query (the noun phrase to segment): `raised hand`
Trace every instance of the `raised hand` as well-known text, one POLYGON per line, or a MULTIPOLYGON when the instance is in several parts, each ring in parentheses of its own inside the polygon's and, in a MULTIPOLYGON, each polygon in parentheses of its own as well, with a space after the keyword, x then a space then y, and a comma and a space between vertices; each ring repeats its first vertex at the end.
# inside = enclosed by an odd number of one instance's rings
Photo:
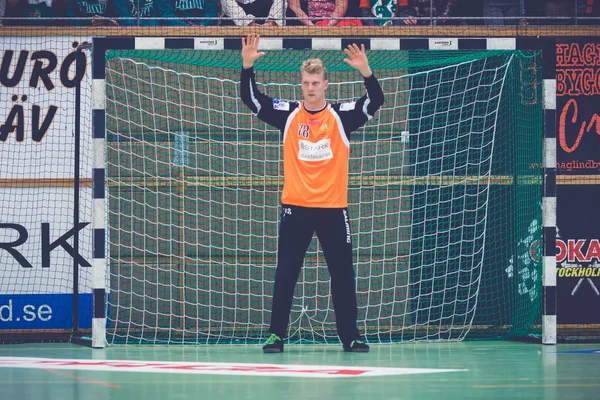
POLYGON ((357 69, 364 77, 368 77, 372 75, 372 72, 369 66, 368 61, 363 43, 360 48, 355 44, 350 44, 344 51, 349 58, 345 58, 344 61, 352 67, 357 69))
POLYGON ((266 54, 263 52, 258 52, 258 47, 260 36, 257 34, 253 33, 249 34, 247 38, 242 38, 242 49, 241 53, 243 60, 243 68, 247 69, 253 66, 254 62, 259 58, 266 54))

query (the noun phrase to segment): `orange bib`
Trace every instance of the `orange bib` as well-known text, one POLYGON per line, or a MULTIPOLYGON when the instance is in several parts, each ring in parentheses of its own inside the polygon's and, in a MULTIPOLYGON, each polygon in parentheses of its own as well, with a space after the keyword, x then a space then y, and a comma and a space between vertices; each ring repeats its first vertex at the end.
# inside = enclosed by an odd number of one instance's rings
POLYGON ((305 110, 303 102, 289 117, 284 132, 284 186, 282 196, 282 204, 319 208, 343 208, 348 206, 348 182, 349 142, 338 114, 328 105, 320 112, 312 114, 305 110))

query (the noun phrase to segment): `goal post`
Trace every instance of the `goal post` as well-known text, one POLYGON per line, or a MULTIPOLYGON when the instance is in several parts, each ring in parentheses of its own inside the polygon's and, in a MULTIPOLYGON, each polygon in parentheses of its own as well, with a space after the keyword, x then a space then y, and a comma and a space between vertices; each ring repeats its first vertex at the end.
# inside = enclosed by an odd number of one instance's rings
MULTIPOLYGON (((260 90, 277 99, 300 100, 298 83, 300 61, 310 57, 321 57, 330 71, 328 101, 353 101, 365 92, 359 73, 343 63, 343 46, 353 41, 367 44, 370 63, 387 97, 375 118, 351 137, 349 197, 359 309, 359 328, 369 342, 427 341, 526 336, 540 337, 544 343, 556 342, 555 282, 548 275, 554 265, 555 200, 553 131, 542 138, 553 126, 552 81, 544 68, 542 48, 515 49, 490 39, 479 49, 440 51, 436 40, 312 38, 282 40, 278 38, 262 38, 267 55, 255 65, 260 90)), ((275 265, 282 181, 282 148, 278 132, 255 118, 239 99, 239 38, 166 39, 162 38, 96 38, 93 55, 93 290, 94 294, 93 347, 104 347, 107 343, 144 344, 258 343, 268 330, 275 265)), ((296 288, 290 320, 289 341, 304 343, 336 343, 335 322, 324 258, 314 237, 296 288)), ((443 39, 452 42, 462 48, 460 39, 443 39)))

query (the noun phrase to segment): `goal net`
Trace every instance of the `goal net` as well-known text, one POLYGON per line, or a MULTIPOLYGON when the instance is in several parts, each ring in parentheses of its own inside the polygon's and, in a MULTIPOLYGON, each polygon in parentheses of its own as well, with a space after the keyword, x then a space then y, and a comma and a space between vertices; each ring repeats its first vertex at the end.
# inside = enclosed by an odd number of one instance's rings
MULTIPOLYGON (((536 252, 541 240, 541 153, 542 118, 540 58, 538 53, 510 51, 396 51, 370 50, 369 60, 386 96, 385 104, 365 127, 352 134, 349 173, 349 208, 353 239, 360 328, 369 342, 453 340, 539 335, 541 315, 541 255, 536 252)), ((106 53, 106 137, 108 341, 114 343, 254 343, 264 338, 268 330, 275 268, 282 182, 282 146, 279 132, 253 116, 240 99, 239 77, 241 62, 238 50, 131 50, 106 53)), ((330 71, 328 99, 333 102, 355 100, 365 92, 360 74, 343 63, 342 51, 297 51, 270 51, 255 66, 260 90, 276 99, 300 100, 299 67, 304 58, 322 58, 330 71)), ((290 318, 289 341, 326 344, 337 340, 329 277, 323 255, 315 237, 310 245, 296 289, 290 318)))
POLYGON ((89 161, 92 147, 90 118, 85 118, 91 114, 91 79, 86 74, 88 59, 86 52, 77 48, 91 38, 76 36, 50 36, 33 31, 15 37, 8 34, 0 36, 0 180, 0 343, 70 340, 90 330, 92 301, 91 274, 92 245, 91 240, 91 165, 89 161))

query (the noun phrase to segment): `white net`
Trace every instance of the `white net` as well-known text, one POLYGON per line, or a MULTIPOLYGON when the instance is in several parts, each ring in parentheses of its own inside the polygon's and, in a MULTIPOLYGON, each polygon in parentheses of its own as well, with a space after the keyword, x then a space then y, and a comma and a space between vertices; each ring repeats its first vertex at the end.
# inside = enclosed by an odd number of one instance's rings
POLYGON ((87 38, 61 37, 7 36, 0 38, 0 45, 3 50, 0 72, 0 341, 45 340, 65 339, 60 334, 91 327, 91 209, 91 167, 89 161, 91 150, 91 80, 86 75, 87 55, 75 49, 87 38), (78 84, 82 86, 79 102, 81 113, 79 124, 81 132, 79 145, 80 163, 75 166, 75 138, 76 120, 75 116, 76 88, 78 84), (73 247, 77 247, 79 259, 78 282, 74 275, 74 260, 77 256, 73 247), (75 191, 75 169, 79 172, 79 188, 75 191), (74 217, 78 213, 80 225, 75 230, 74 217), (76 231, 79 245, 73 244, 76 231), (76 195, 80 201, 76 208, 75 202, 76 195), (74 287, 79 295, 75 301, 74 287))
MULTIPOLYGON (((108 53, 106 72, 108 222, 109 256, 109 340, 118 343, 250 343, 265 336, 268 328, 275 267, 282 182, 282 149, 279 132, 254 117, 240 100, 237 52, 133 51, 108 53)), ((504 323, 497 314, 504 284, 499 281, 480 295, 487 234, 491 232, 493 248, 488 257, 508 260, 511 250, 509 229, 514 180, 507 169, 513 153, 495 144, 497 126, 511 127, 510 107, 501 107, 504 97, 513 94, 505 86, 513 55, 505 52, 428 64, 420 58, 409 65, 406 52, 370 52, 370 56, 387 99, 377 117, 351 136, 349 207, 353 233, 360 329, 370 341, 461 340, 470 331, 481 296, 484 302, 485 327, 504 323), (490 203, 494 214, 489 227, 490 203)), ((323 343, 337 340, 327 269, 315 236, 309 248, 294 297, 289 330, 290 340, 323 343)), ((333 102, 356 99, 364 93, 363 81, 356 81, 357 72, 336 67, 339 53, 324 51, 319 56, 332 66, 328 94, 333 102)), ((260 90, 274 98, 299 99, 300 93, 285 66, 270 65, 256 72, 260 90)), ((290 55, 295 70, 306 53, 290 55)), ((494 272, 483 280, 496 281, 494 272)))

